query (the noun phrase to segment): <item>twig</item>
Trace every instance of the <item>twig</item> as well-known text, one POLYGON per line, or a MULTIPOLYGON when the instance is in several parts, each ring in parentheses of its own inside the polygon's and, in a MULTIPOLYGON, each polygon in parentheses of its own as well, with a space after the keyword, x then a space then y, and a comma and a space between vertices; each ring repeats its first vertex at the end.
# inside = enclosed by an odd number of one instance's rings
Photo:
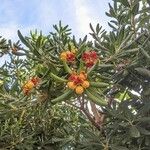
POLYGON ((99 112, 97 110, 95 103, 91 102, 90 101, 91 109, 95 118, 95 122, 98 123, 102 122, 101 121, 99 112))
POLYGON ((89 113, 84 109, 82 110, 83 112, 87 117, 92 124, 99 130, 101 129, 101 125, 100 127, 99 124, 95 122, 95 120, 91 117, 90 113, 89 113))

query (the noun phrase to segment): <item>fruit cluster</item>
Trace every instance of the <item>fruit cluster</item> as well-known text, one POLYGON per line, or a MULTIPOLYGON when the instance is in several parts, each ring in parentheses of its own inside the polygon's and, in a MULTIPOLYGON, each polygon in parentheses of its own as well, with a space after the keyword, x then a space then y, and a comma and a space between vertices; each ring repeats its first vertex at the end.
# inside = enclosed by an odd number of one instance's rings
POLYGON ((69 78, 69 82, 67 84, 68 88, 73 89, 71 90, 76 90, 74 91, 78 94, 81 94, 85 91, 83 90, 89 87, 89 85, 90 85, 88 80, 87 79, 87 74, 83 71, 82 71, 78 74, 75 72, 71 74, 69 78))
POLYGON ((26 81, 28 82, 24 84, 23 89, 23 93, 26 95, 28 95, 33 88, 37 86, 40 81, 41 80, 37 77, 34 77, 28 81, 26 81))
POLYGON ((60 55, 60 59, 64 61, 66 61, 70 63, 74 62, 75 60, 75 53, 74 53, 70 51, 64 51, 66 52, 62 52, 60 55))
POLYGON ((82 59, 85 63, 86 67, 90 68, 97 62, 98 56, 96 52, 94 51, 87 51, 89 52, 84 52, 82 56, 82 59))

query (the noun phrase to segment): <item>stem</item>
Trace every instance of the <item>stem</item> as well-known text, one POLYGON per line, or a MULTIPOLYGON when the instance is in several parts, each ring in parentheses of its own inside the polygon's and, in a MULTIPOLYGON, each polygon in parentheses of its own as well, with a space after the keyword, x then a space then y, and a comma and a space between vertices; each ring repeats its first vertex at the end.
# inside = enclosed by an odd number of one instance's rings
POLYGON ((94 118, 90 113, 87 107, 85 107, 85 101, 84 96, 82 97, 78 97, 78 99, 80 106, 78 106, 70 102, 66 102, 68 101, 64 102, 80 110, 88 119, 92 124, 94 126, 99 130, 101 129, 101 125, 100 127, 99 123, 96 122, 94 118))
POLYGON ((135 22, 135 18, 133 14, 131 14, 131 25, 133 29, 134 35, 135 39, 136 37, 136 31, 135 22))
POLYGON ((101 121, 99 112, 97 110, 95 103, 91 102, 90 103, 91 107, 94 117, 95 117, 95 121, 96 123, 100 123, 101 121))
MULTIPOLYGON (((135 19, 135 17, 133 13, 132 12, 130 20, 132 31, 133 29, 134 34, 134 38, 136 38, 137 35, 136 34, 135 19)), ((132 7, 134 0, 129 0, 130 6, 130 10, 132 10, 132 7)))
POLYGON ((98 123, 95 122, 95 121, 88 112, 84 109, 82 111, 93 125, 94 125, 99 131, 101 127, 100 127, 98 123))

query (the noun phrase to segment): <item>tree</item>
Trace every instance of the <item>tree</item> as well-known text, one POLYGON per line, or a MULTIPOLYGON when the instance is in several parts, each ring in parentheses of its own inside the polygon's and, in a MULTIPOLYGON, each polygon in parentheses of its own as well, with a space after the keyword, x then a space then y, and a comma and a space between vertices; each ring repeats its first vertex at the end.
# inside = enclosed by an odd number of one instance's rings
POLYGON ((18 30, 19 41, 14 43, 10 40, 1 39, 0 43, 1 55, 7 54, 10 58, 10 62, 6 62, 1 68, 0 93, 0 115, 1 119, 0 138, 0 147, 7 149, 71 149, 120 150, 148 150, 150 146, 150 88, 150 56, 149 45, 150 47, 149 18, 149 1, 135 0, 114 0, 114 6, 109 5, 110 9, 106 15, 113 19, 108 23, 113 30, 107 33, 98 23, 95 29, 90 23, 91 33, 90 33, 94 40, 89 42, 86 36, 78 41, 71 35, 71 31, 68 27, 61 24, 53 26, 55 30, 48 35, 44 35, 36 31, 25 37, 18 30))

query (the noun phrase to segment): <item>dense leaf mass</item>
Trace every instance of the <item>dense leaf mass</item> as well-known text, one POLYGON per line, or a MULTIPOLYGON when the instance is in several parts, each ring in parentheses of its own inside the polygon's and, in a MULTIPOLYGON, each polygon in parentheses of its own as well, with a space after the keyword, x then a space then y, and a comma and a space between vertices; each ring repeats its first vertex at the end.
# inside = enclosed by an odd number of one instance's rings
POLYGON ((21 150, 34 150, 38 149, 45 150, 150 150, 150 0, 113 0, 113 6, 109 4, 109 11, 105 14, 112 19, 108 24, 113 29, 109 32, 102 29, 99 24, 94 28, 90 23, 92 41, 88 41, 87 36, 82 39, 77 40, 71 33, 71 29, 67 26, 63 26, 60 21, 58 25, 54 25, 54 31, 49 33, 48 35, 44 35, 36 30, 31 32, 29 36, 24 36, 18 30, 20 41, 16 42, 0 37, 0 58, 6 55, 8 59, 0 68, 0 149, 21 150))

